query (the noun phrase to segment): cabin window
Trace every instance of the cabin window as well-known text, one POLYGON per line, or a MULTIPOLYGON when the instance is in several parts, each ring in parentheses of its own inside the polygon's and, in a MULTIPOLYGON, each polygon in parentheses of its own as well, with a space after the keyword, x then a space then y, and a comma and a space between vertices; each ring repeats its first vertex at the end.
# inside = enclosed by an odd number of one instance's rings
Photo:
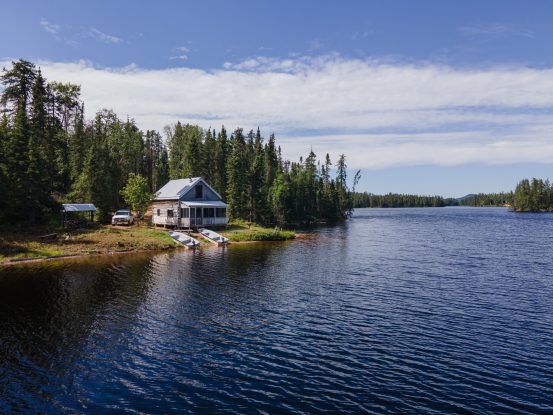
POLYGON ((203 186, 200 184, 199 184, 195 186, 195 196, 198 200, 199 199, 203 198, 203 186))
POLYGON ((226 217, 226 208, 217 208, 216 211, 216 217, 226 217))
POLYGON ((160 209, 157 209, 157 216, 160 216, 160 209))
POLYGON ((188 218, 189 216, 189 209, 187 208, 181 208, 181 217, 184 218, 188 218))
POLYGON ((173 218, 173 211, 172 209, 168 209, 167 212, 167 217, 172 218, 173 218))
POLYGON ((214 208, 205 208, 204 211, 204 217, 209 218, 213 218, 215 215, 214 208))

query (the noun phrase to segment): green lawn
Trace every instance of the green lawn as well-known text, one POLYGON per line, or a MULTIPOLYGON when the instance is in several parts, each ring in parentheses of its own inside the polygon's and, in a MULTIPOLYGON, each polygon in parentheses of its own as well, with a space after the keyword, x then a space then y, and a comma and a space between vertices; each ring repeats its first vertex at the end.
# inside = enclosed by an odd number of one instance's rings
POLYGON ((287 230, 281 230, 273 228, 266 228, 255 224, 249 225, 244 221, 235 221, 230 223, 227 229, 220 233, 231 240, 235 242, 246 241, 281 241, 293 239, 296 235, 295 232, 287 230))

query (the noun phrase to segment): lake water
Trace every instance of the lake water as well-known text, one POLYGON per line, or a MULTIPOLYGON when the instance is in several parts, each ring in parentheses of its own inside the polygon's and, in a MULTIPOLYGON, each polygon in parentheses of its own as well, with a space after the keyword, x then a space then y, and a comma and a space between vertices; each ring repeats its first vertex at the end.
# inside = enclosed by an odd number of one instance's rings
POLYGON ((501 208, 432 208, 424 209, 359 209, 345 225, 318 229, 313 236, 284 243, 248 244, 164 254, 127 255, 0 269, 0 412, 138 413, 206 412, 253 413, 553 413, 553 214, 517 214, 501 208))

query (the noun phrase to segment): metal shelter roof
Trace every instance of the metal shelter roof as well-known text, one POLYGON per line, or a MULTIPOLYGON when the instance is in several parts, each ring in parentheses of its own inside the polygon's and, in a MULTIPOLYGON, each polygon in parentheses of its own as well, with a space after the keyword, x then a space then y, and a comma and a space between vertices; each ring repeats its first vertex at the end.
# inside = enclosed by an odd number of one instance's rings
POLYGON ((92 212, 96 211, 96 207, 92 204, 63 204, 63 211, 68 212, 92 212))

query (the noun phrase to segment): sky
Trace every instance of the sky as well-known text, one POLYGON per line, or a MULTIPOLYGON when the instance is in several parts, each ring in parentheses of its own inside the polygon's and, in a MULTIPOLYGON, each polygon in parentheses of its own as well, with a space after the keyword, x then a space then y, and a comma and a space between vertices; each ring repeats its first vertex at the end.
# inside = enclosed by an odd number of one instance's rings
POLYGON ((274 132, 285 156, 295 161, 312 149, 321 159, 328 151, 333 159, 344 152, 352 175, 359 168, 363 174, 357 190, 378 193, 392 192, 462 196, 469 193, 509 191, 524 177, 553 178, 553 2, 549 1, 345 1, 153 1, 0 1, 0 66, 7 67, 11 60, 22 58, 39 64, 47 79, 80 84, 88 118, 101 108, 113 109, 121 118, 134 118, 141 129, 159 129, 178 120, 210 128, 260 128, 265 137, 274 132))

